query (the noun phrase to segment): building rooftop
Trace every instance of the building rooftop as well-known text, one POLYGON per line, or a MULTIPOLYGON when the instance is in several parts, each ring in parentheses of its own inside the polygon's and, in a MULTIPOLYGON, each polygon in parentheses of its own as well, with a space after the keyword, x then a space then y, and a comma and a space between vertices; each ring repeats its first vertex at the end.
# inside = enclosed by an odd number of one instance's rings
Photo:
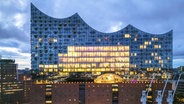
MULTIPOLYGON (((40 12, 40 13, 43 17, 47 17, 51 19, 52 20, 67 21, 68 21, 73 18, 77 18, 82 24, 88 27, 93 30, 95 31, 93 32, 97 32, 103 34, 112 34, 121 32, 126 30, 131 29, 135 31, 139 31, 149 35, 165 35, 173 31, 171 30, 165 33, 159 34, 154 34, 146 32, 143 31, 137 28, 130 24, 123 28, 115 32, 107 33, 102 32, 98 31, 90 26, 82 19, 78 13, 76 13, 68 17, 62 18, 56 18, 48 15, 40 10, 32 4, 31 5, 32 10, 35 10, 36 12, 40 12)), ((35 16, 31 16, 33 17, 35 16)), ((33 19, 35 18, 31 18, 33 19)))

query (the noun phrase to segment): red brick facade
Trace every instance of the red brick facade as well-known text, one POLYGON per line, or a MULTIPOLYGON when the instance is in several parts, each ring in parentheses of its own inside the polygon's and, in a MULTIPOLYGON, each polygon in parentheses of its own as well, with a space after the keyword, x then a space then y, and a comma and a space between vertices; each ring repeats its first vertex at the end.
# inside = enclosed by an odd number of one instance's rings
MULTIPOLYGON (((118 101, 117 99, 118 104, 141 104, 140 100, 142 92, 142 90, 146 90, 147 87, 148 89, 149 82, 122 82, 124 83, 112 84, 107 84, 87 83, 56 83, 48 84, 52 86, 51 91, 51 103, 47 103, 45 102, 46 100, 45 96, 46 92, 46 85, 49 85, 47 84, 33 84, 31 88, 31 100, 31 104, 83 104, 81 98, 83 95, 85 104, 113 104, 113 99, 116 99, 117 96, 118 101), (114 91, 119 95, 113 95, 114 91), (84 85, 84 89, 82 86, 80 89, 80 85, 84 85), (84 93, 81 92, 84 91, 84 93)), ((156 104, 155 99, 157 95, 157 91, 163 89, 165 83, 163 82, 154 82, 151 88, 152 104, 156 104)), ((172 84, 168 83, 165 92, 163 102, 163 104, 166 104, 167 90, 171 90, 172 88, 172 84)))

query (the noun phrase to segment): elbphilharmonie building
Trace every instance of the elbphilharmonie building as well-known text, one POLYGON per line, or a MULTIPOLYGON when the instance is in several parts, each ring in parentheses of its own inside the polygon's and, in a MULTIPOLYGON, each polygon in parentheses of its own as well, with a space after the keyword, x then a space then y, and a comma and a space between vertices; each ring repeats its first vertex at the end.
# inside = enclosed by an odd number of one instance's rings
POLYGON ((99 75, 105 72, 114 72, 117 74, 121 75, 125 74, 131 70, 144 70, 152 72, 153 71, 159 71, 163 69, 171 69, 172 67, 173 52, 172 51, 173 45, 172 38, 173 40, 172 31, 162 34, 154 34, 148 33, 138 29, 131 25, 129 25, 122 29, 116 32, 110 33, 103 33, 96 30, 91 27, 76 13, 69 17, 60 19, 49 16, 41 11, 31 4, 31 68, 40 70, 44 73, 54 73, 67 74, 73 72, 88 72, 93 74, 91 75, 99 75))

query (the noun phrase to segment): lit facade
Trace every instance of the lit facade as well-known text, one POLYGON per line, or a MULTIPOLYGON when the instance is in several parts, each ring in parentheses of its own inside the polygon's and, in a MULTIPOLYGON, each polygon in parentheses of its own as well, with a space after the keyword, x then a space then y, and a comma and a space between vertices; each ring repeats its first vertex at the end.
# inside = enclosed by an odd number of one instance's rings
POLYGON ((51 17, 38 10, 35 6, 31 4, 31 69, 38 69, 43 71, 43 73, 52 72, 63 74, 66 74, 70 72, 91 72, 95 75, 101 74, 101 72, 116 72, 116 74, 125 74, 126 71, 133 70, 137 70, 141 69, 149 71, 158 71, 162 69, 171 69, 172 67, 173 52, 172 51, 172 30, 164 34, 152 34, 144 32, 130 25, 116 32, 110 33, 103 33, 96 30, 92 28, 82 20, 78 14, 75 14, 69 17, 61 19, 51 17))

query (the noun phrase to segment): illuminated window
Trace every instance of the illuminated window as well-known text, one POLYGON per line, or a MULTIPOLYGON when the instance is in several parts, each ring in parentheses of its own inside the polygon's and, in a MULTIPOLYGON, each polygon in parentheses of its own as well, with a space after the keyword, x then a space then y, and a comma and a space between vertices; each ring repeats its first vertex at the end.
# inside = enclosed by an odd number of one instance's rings
POLYGON ((161 48, 161 45, 159 45, 159 48, 161 48))
POLYGON ((51 95, 53 93, 51 92, 46 92, 46 95, 51 95))
POLYGON ((131 53, 131 56, 137 56, 137 53, 131 53))
POLYGON ((158 41, 158 38, 152 38, 152 41, 158 41))
POLYGON ((134 38, 134 41, 137 41, 137 38, 134 38))
MULTIPOLYGON (((129 46, 89 46, 68 46, 68 53, 66 54, 62 54, 60 53, 58 54, 60 63, 62 63, 63 64, 59 64, 60 69, 62 67, 64 72, 83 72, 85 71, 90 72, 90 71, 94 72, 111 71, 128 70, 129 66, 129 46), (115 70, 117 68, 120 70, 115 70), (110 56, 112 57, 109 57, 110 56)), ((136 54, 138 53, 133 53, 134 56, 138 55, 136 54)), ((53 65, 55 66, 51 66, 55 68, 54 69, 58 66, 53 65)))
POLYGON ((58 72, 58 69, 54 69, 54 72, 58 72))
POLYGON ((39 42, 42 42, 42 38, 39 38, 39 42))
POLYGON ((49 72, 53 72, 53 69, 49 69, 49 72))
POLYGON ((159 45, 154 45, 155 50, 157 48, 159 48, 159 45))
POLYGON ((45 68, 48 68, 48 65, 45 65, 45 68))
POLYGON ((151 68, 147 68, 147 71, 153 71, 153 70, 152 66, 151 68))
POLYGON ((146 45, 140 45, 140 49, 146 49, 146 45))
POLYGON ((150 43, 147 41, 145 41, 144 44, 147 45, 150 43))
POLYGON ((42 66, 40 63, 39 68, 43 68, 43 64, 42 66))
POLYGON ((127 38, 131 38, 131 35, 129 34, 124 34, 124 37, 127 38))
POLYGON ((130 71, 130 75, 134 75, 136 73, 134 71, 130 71))
POLYGON ((112 92, 118 92, 118 88, 114 88, 113 87, 112 92))
POLYGON ((160 55, 159 58, 160 59, 161 59, 160 55))
POLYGON ((163 60, 159 60, 159 63, 162 64, 163 64, 163 60))
POLYGON ((151 45, 151 42, 149 42, 149 45, 151 45))
POLYGON ((152 63, 151 59, 150 61, 149 59, 149 63, 152 63))
POLYGON ((54 65, 53 68, 57 68, 57 65, 54 65))
POLYGON ((51 101, 46 101, 46 104, 51 104, 53 102, 51 101))
POLYGON ((55 38, 54 37, 53 42, 57 42, 57 39, 55 38))
POLYGON ((160 58, 157 56, 155 56, 155 60, 158 60, 160 58))
POLYGON ((137 53, 134 53, 134 56, 137 56, 137 53))
POLYGON ((129 50, 129 46, 125 46, 125 50, 129 50))
POLYGON ((151 56, 154 56, 154 53, 151 53, 151 56))
POLYGON ((144 49, 146 49, 146 45, 144 45, 144 49))
POLYGON ((140 45, 140 49, 143 49, 144 48, 143 45, 140 45))
POLYGON ((148 60, 145 60, 146 65, 148 62, 148 60))

